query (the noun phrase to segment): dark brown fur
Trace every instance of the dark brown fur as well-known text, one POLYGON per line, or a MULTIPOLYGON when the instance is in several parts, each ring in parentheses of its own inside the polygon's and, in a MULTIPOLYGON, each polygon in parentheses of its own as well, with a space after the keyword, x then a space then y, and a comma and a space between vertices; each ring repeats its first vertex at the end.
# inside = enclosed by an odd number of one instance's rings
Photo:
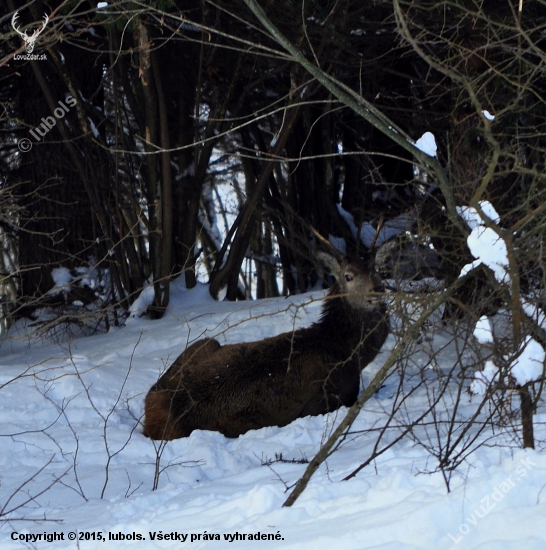
POLYGON ((321 258, 337 280, 324 303, 321 320, 307 328, 255 342, 221 346, 217 341, 211 338, 201 340, 188 347, 150 390, 145 401, 144 435, 156 439, 173 439, 187 436, 195 429, 218 431, 228 437, 235 437, 249 430, 275 425, 284 426, 299 417, 323 414, 354 403, 358 395, 361 370, 374 359, 384 343, 389 331, 386 308, 377 295, 378 283, 369 265, 361 261, 351 262, 345 259, 340 262, 328 255, 320 253, 321 258))

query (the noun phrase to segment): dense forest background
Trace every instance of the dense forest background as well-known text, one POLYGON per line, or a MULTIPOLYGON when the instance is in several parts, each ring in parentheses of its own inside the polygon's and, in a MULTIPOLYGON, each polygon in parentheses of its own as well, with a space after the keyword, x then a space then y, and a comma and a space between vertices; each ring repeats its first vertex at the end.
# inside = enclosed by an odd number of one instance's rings
POLYGON ((39 307, 63 299, 65 304, 113 306, 106 322, 121 322, 146 284, 155 289, 147 312, 160 318, 169 300, 169 281, 183 273, 188 288, 208 280, 212 296, 231 299, 260 298, 306 291, 317 283, 312 227, 352 255, 374 247, 386 278, 433 277, 447 287, 457 281, 462 267, 473 260, 466 243, 470 231, 456 208, 492 203, 501 218, 485 221, 507 243, 511 282, 509 292, 482 265, 447 299, 457 315, 479 316, 505 303, 513 309, 515 346, 526 331, 519 293, 542 304, 546 176, 546 3, 542 0, 446 1, 362 0, 302 1, 206 0, 98 3, 75 0, 20 2, 8 0, 1 17, 0 67, 1 133, 0 179, 1 299, 4 327, 39 307), (433 133, 438 149, 434 157, 414 145, 425 132, 433 133), (30 58, 21 35, 40 31, 30 58), (67 286, 65 294, 47 294, 55 284, 67 286))

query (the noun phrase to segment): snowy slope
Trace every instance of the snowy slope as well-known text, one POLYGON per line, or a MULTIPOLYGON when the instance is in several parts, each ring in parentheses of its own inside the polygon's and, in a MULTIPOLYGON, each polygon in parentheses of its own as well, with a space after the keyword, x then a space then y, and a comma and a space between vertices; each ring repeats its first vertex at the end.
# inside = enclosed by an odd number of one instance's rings
MULTIPOLYGON (((0 508, 13 513, 1 516, 0 539, 1 548, 186 548, 363 549, 433 549, 454 548, 507 549, 542 549, 546 547, 546 456, 541 452, 494 446, 481 446, 454 476, 448 493, 441 473, 426 474, 437 467, 431 454, 408 438, 401 440, 349 481, 340 481, 370 455, 376 439, 375 427, 386 417, 397 381, 393 378, 366 406, 343 445, 316 473, 307 489, 292 508, 283 508, 287 487, 295 483, 305 470, 305 464, 286 462, 291 459, 312 458, 346 409, 325 416, 300 419, 283 428, 269 427, 230 440, 217 433, 196 431, 190 437, 162 445, 142 437, 139 426, 145 394, 161 372, 182 352, 187 344, 206 335, 217 335, 223 343, 254 340, 308 325, 319 317, 321 291, 292 298, 249 303, 215 303, 204 286, 190 291, 173 284, 171 310, 162 320, 130 319, 126 327, 113 329, 108 334, 79 339, 63 345, 43 345, 13 354, 8 342, 0 348, 0 421, 1 469, 0 508), (55 534, 65 540, 53 542, 38 540, 55 534), (73 532, 82 540, 68 541, 73 532), (158 474, 157 490, 152 490, 158 474)), ((382 354, 364 372, 364 384, 368 383, 396 341, 391 335, 382 354)), ((407 405, 420 409, 427 397, 416 391, 407 405)), ((543 430, 544 411, 538 411, 537 430, 543 430)))

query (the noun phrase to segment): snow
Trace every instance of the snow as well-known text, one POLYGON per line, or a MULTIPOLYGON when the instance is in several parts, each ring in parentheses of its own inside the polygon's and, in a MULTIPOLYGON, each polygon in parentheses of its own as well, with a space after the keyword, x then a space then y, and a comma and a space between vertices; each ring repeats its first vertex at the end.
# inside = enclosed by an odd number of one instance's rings
POLYGON ((477 340, 482 344, 493 343, 493 337, 490 320, 487 316, 482 316, 477 322, 473 333, 477 340))
MULTIPOLYGON (((0 546, 6 550, 30 548, 104 549, 117 548, 165 549, 187 547, 194 549, 257 548, 256 540, 271 537, 259 548, 311 550, 354 549, 542 549, 546 544, 544 527, 546 458, 541 451, 495 446, 492 440, 476 450, 453 476, 449 493, 440 472, 433 473, 437 463, 425 447, 406 437, 391 447, 349 481, 341 481, 370 455, 377 440, 378 427, 388 415, 397 386, 396 376, 367 403, 342 446, 315 473, 307 489, 290 509, 281 506, 307 465, 291 461, 314 457, 324 439, 343 418, 346 408, 325 416, 301 418, 285 427, 266 427, 230 440, 217 433, 196 430, 190 437, 163 444, 142 437, 138 421, 143 416, 144 398, 149 388, 189 343, 204 336, 217 336, 222 343, 255 340, 308 325, 318 319, 323 292, 245 303, 214 302, 203 284, 188 292, 179 281, 171 287, 171 307, 162 320, 134 319, 125 327, 112 328, 109 333, 58 344, 46 344, 11 353, 9 347, 0 348, 0 422, 1 460, 0 511, 15 510, 0 519, 0 546), (43 542, 55 535, 65 542, 43 542), (67 541, 73 532, 81 541, 67 541), (160 474, 154 491, 155 474, 160 474)), ((450 369, 454 352, 441 334, 425 340, 443 351, 439 367, 450 369)), ((362 374, 367 386, 397 339, 391 334, 384 350, 362 374)), ((421 410, 430 397, 425 390, 412 391, 405 397, 408 410, 421 410)), ((539 407, 535 432, 538 441, 544 441, 544 410, 539 407)), ((420 351, 411 356, 417 365, 427 359, 420 351)), ((538 360, 539 350, 531 350, 528 360, 538 360)), ((460 406, 474 407, 466 396, 460 406)))
POLYGON ((545 357, 545 352, 541 345, 531 337, 527 337, 522 344, 520 348, 521 354, 512 362, 511 369, 511 375, 515 378, 516 383, 522 386, 529 382, 537 380, 542 376, 545 357))
MULTIPOLYGON (((375 246, 378 247, 385 242, 395 236, 403 234, 412 228, 415 222, 415 216, 413 212, 407 212, 386 221, 382 226, 375 242, 375 246)), ((376 235, 376 228, 369 221, 362 224, 360 232, 360 241, 369 249, 376 235)), ((344 209, 340 204, 336 204, 339 213, 347 224, 354 238, 357 238, 358 229, 353 217, 349 212, 344 209)))
POLYGON ((434 135, 430 132, 426 132, 415 142, 415 146, 420 150, 426 154, 432 157, 436 157, 437 147, 434 135))
MULTIPOLYGON (((471 232, 467 239, 467 244, 471 253, 476 260, 470 264, 464 265, 461 276, 483 263, 492 270, 497 280, 501 283, 509 283, 508 269, 509 265, 506 243, 493 228, 487 227, 479 212, 475 208, 469 206, 465 207, 457 207, 458 214, 463 218, 470 228, 471 232)), ((500 220, 499 216, 492 204, 487 201, 480 201, 480 208, 490 221, 498 223, 500 220)))
MULTIPOLYGON (((515 358, 511 359, 509 363, 509 372, 518 386, 523 386, 528 383, 540 380, 543 372, 546 355, 545 351, 539 343, 528 335, 521 344, 515 358)), ((485 362, 484 369, 475 373, 475 379, 472 383, 470 389, 471 393, 478 395, 484 395, 489 386, 493 383, 499 381, 499 368, 493 361, 489 360, 485 362)), ((478 323, 474 332, 474 336, 482 343, 489 343, 493 342, 491 331, 487 335, 487 331, 478 326, 484 318, 489 323, 486 317, 482 317, 478 323)), ((485 320, 481 325, 485 325, 485 320)))
POLYGON ((472 383, 470 389, 472 394, 483 396, 491 384, 497 381, 499 376, 499 368, 491 361, 489 360, 485 362, 484 370, 476 372, 475 379, 472 383))
MULTIPOLYGON (((97 128, 93 121, 90 117, 88 117, 88 121, 90 125, 91 129, 92 132, 95 138, 99 139, 100 137, 100 133, 97 128)), ((96 32, 92 27, 86 30, 88 32, 94 36, 98 36, 96 32)))
POLYGON ((337 237, 333 235, 329 235, 328 238, 329 241, 335 249, 339 250, 342 254, 346 254, 347 253, 346 248, 346 244, 345 240, 341 237, 337 237))
POLYGON ((482 113, 487 120, 493 121, 495 118, 496 117, 489 112, 490 111, 484 110, 483 109, 482 113))
MULTIPOLYGON (((456 207, 458 213, 472 230, 479 227, 485 226, 485 223, 478 211, 474 207, 466 206, 461 207, 456 207)), ((480 201, 480 207, 482 211, 493 223, 500 223, 500 217, 492 204, 488 201, 480 201)))
POLYGON ((57 287, 63 287, 69 285, 72 279, 72 276, 67 268, 63 267, 59 267, 57 268, 53 268, 51 272, 52 279, 57 287))
POLYGON ((51 276, 54 282, 54 287, 47 293, 54 295, 58 294, 69 289, 69 285, 73 278, 69 270, 65 267, 59 267, 51 269, 51 276))
POLYGON ((153 304, 155 296, 155 291, 153 285, 150 284, 144 288, 140 294, 130 307, 129 319, 142 316, 146 312, 147 308, 153 304))
POLYGON ((504 240, 500 238, 497 232, 491 228, 487 227, 476 227, 467 238, 467 243, 471 253, 478 261, 488 266, 493 272, 497 280, 501 283, 509 283, 508 267, 509 267, 506 244, 504 240))
MULTIPOLYGON (((476 260, 462 268, 461 276, 483 263, 492 270, 497 281, 510 287, 508 251, 506 243, 492 227, 486 227, 486 222, 477 209, 469 206, 457 207, 459 214, 471 228, 471 232, 467 239, 467 244, 472 254, 476 260)), ((542 345, 528 335, 520 345, 516 356, 509 364, 509 372, 517 385, 522 386, 528 383, 539 379, 543 374, 546 355, 542 345)), ((476 373, 476 379, 471 386, 471 392, 479 395, 483 395, 487 386, 498 379, 498 367, 491 361, 487 361, 483 371, 476 373)), ((482 316, 477 323, 473 334, 481 344, 488 344, 494 341, 490 319, 482 316)), ((539 308, 522 298, 521 305, 526 314, 537 322, 539 326, 543 325, 545 317, 539 308)), ((484 215, 499 228, 500 217, 491 203, 482 200, 479 204, 484 215)))
POLYGON ((535 304, 530 303, 524 299, 522 301, 522 307, 525 313, 539 325, 542 329, 546 328, 546 314, 535 304))

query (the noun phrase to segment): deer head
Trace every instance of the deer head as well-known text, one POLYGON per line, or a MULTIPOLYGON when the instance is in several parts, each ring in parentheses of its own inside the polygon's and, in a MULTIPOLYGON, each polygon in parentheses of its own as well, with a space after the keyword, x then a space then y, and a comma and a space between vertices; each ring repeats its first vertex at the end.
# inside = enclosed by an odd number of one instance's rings
POLYGON ((26 50, 29 55, 33 52, 35 44, 37 38, 45 28, 49 20, 48 14, 44 14, 44 22, 41 28, 35 30, 30 37, 27 35, 26 31, 22 32, 16 27, 17 20, 18 16, 18 9, 14 14, 11 22, 14 29, 22 38, 26 45, 26 50))

